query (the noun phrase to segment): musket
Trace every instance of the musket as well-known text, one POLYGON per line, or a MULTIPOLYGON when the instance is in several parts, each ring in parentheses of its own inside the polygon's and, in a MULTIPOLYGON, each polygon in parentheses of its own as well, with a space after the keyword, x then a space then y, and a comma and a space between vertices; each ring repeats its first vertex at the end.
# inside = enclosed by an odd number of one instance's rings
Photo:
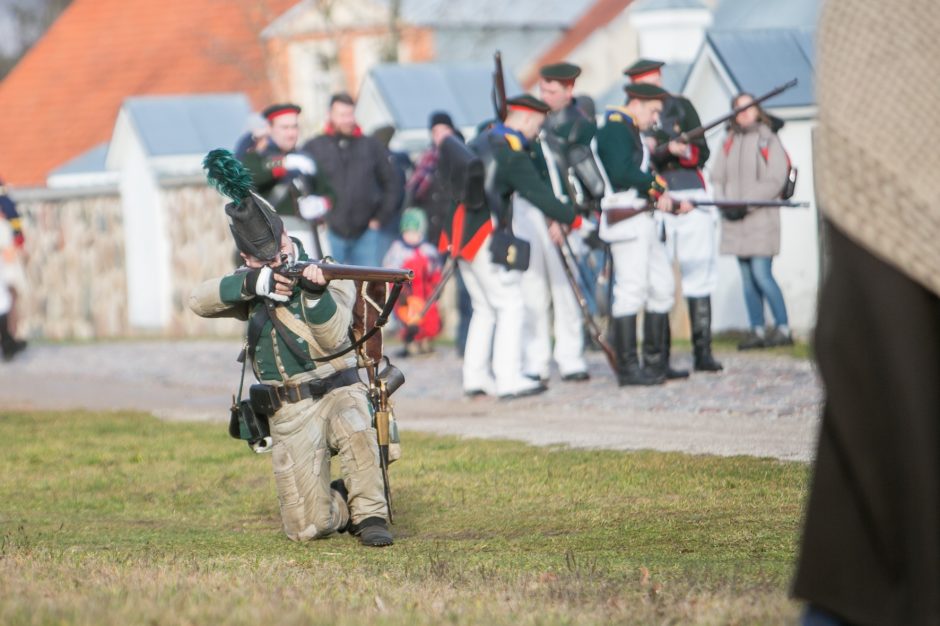
MULTIPOLYGON (((613 349, 606 340, 591 314, 587 301, 569 264, 564 248, 559 243, 554 243, 567 279, 580 309, 585 323, 593 337, 604 353, 609 364, 615 374, 619 373, 616 355, 613 349)), ((550 145, 549 149, 556 146, 558 150, 557 158, 563 175, 560 177, 565 188, 565 192, 573 204, 575 203, 576 191, 568 174, 570 168, 564 150, 549 131, 545 133, 546 139, 550 145)), ((571 254, 571 262, 577 262, 566 235, 563 234, 565 244, 571 254)))
MULTIPOLYGON (((603 352, 610 366, 615 374, 619 373, 616 354, 606 339, 591 315, 586 299, 568 263, 567 257, 561 245, 554 244, 560 258, 566 277, 573 292, 584 319, 594 339, 603 352)), ((571 262, 576 262, 570 244, 565 235, 565 244, 572 255, 571 262)))
POLYGON ((302 261, 275 268, 276 272, 289 278, 299 278, 306 267, 311 265, 319 267, 326 280, 356 280, 370 282, 382 282, 400 284, 412 281, 414 276, 413 270, 383 268, 363 266, 348 265, 332 263, 325 261, 302 261))
POLYGON ((720 209, 738 209, 751 207, 754 208, 770 208, 774 207, 785 208, 807 208, 811 205, 807 201, 771 200, 758 201, 740 200, 734 201, 728 200, 689 200, 694 207, 716 206, 720 209))
POLYGON ((385 380, 376 376, 373 396, 375 429, 380 456, 380 464, 383 480, 383 486, 389 519, 389 523, 393 521, 390 483, 388 473, 390 437, 390 408, 388 402, 389 391, 385 380))
MULTIPOLYGON (((758 105, 767 100, 778 95, 784 91, 796 85, 798 81, 794 78, 788 82, 776 87, 768 92, 756 98, 750 103, 736 107, 726 114, 715 119, 706 124, 680 133, 673 141, 677 141, 683 143, 689 143, 704 136, 706 132, 726 122, 745 110, 753 106, 758 105)), ((659 157, 663 156, 668 149, 668 143, 664 143, 657 147, 654 152, 654 156, 659 157)))
MULTIPOLYGON (((805 208, 810 206, 809 202, 796 202, 784 200, 687 200, 695 207, 717 206, 721 210, 756 208, 805 208)), ((622 221, 632 218, 642 213, 654 211, 655 207, 651 202, 641 207, 631 208, 626 207, 620 208, 610 208, 602 211, 606 215, 607 223, 611 226, 622 221)), ((674 203, 678 204, 678 201, 674 199, 674 203)), ((676 214, 675 210, 671 213, 676 214)))
POLYGON ((497 50, 494 55, 494 61, 495 67, 493 75, 493 89, 492 96, 495 113, 500 121, 505 121, 507 114, 507 100, 502 62, 501 57, 501 53, 497 50))

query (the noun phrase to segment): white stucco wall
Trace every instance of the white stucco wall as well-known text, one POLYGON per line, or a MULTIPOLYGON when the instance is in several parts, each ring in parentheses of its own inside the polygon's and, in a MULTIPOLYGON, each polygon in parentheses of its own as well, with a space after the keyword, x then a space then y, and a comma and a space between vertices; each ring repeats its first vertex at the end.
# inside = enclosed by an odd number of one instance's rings
POLYGON ((139 138, 127 114, 120 111, 107 161, 109 169, 113 168, 120 172, 119 185, 123 215, 128 303, 128 321, 131 328, 143 330, 162 330, 170 319, 170 289, 168 239, 165 211, 160 199, 159 187, 139 138))

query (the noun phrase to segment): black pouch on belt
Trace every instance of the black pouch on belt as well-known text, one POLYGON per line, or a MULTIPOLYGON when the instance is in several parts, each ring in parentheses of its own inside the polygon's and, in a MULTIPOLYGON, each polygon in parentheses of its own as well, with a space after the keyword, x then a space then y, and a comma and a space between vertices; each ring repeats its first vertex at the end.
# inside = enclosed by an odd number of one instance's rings
POLYGON ((255 384, 250 386, 249 391, 249 396, 252 407, 256 413, 266 416, 270 416, 280 409, 282 404, 281 400, 278 396, 274 387, 264 384, 255 384))
POLYGON ((510 270, 524 271, 528 269, 530 257, 530 245, 528 241, 515 237, 511 231, 501 230, 494 230, 491 236, 490 249, 493 263, 501 265, 510 270))
POLYGON ((229 428, 229 433, 231 437, 245 440, 249 442, 255 442, 271 435, 266 415, 260 415, 255 412, 250 401, 243 400, 232 404, 229 428))

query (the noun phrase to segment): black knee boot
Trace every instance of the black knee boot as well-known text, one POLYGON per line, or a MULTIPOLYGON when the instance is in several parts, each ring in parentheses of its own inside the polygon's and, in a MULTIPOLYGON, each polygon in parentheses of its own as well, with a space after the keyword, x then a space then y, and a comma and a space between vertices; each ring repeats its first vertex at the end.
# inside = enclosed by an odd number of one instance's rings
MULTIPOLYGON (((671 380, 685 378, 689 378, 689 370, 684 370, 674 369, 671 365, 671 329, 668 314, 664 314, 665 322, 664 320, 663 346, 666 369, 666 376, 667 380, 671 380)), ((646 343, 644 339, 644 350, 646 343)))
POLYGON ((665 348, 666 330, 668 323, 668 314, 644 312, 643 368, 648 375, 658 380, 664 381, 668 379, 668 367, 667 352, 665 348))
POLYGON ((612 318, 610 339, 616 355, 618 368, 618 382, 620 386, 635 385, 649 386, 648 385, 662 384, 665 379, 652 376, 644 369, 640 367, 637 349, 637 315, 612 318))
POLYGON ((712 354, 711 317, 711 310, 710 297, 687 298, 691 323, 694 364, 695 371, 717 372, 723 369, 721 363, 716 361, 712 354))
POLYGON ((7 313, 0 316, 0 351, 4 360, 9 361, 19 352, 25 349, 26 345, 25 341, 17 341, 10 331, 9 326, 9 318, 7 313))

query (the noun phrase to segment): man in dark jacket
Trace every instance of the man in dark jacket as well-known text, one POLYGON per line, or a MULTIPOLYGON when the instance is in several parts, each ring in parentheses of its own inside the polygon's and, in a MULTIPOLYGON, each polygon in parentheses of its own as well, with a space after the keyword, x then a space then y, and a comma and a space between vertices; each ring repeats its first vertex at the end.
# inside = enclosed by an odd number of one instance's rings
POLYGON ((376 138, 364 135, 355 120, 355 105, 349 94, 336 94, 331 99, 328 122, 324 133, 305 143, 304 150, 313 155, 318 167, 330 182, 335 194, 335 204, 327 215, 328 235, 332 255, 338 262, 359 265, 380 266, 389 243, 383 237, 382 228, 396 217, 401 188, 385 147, 376 138))

